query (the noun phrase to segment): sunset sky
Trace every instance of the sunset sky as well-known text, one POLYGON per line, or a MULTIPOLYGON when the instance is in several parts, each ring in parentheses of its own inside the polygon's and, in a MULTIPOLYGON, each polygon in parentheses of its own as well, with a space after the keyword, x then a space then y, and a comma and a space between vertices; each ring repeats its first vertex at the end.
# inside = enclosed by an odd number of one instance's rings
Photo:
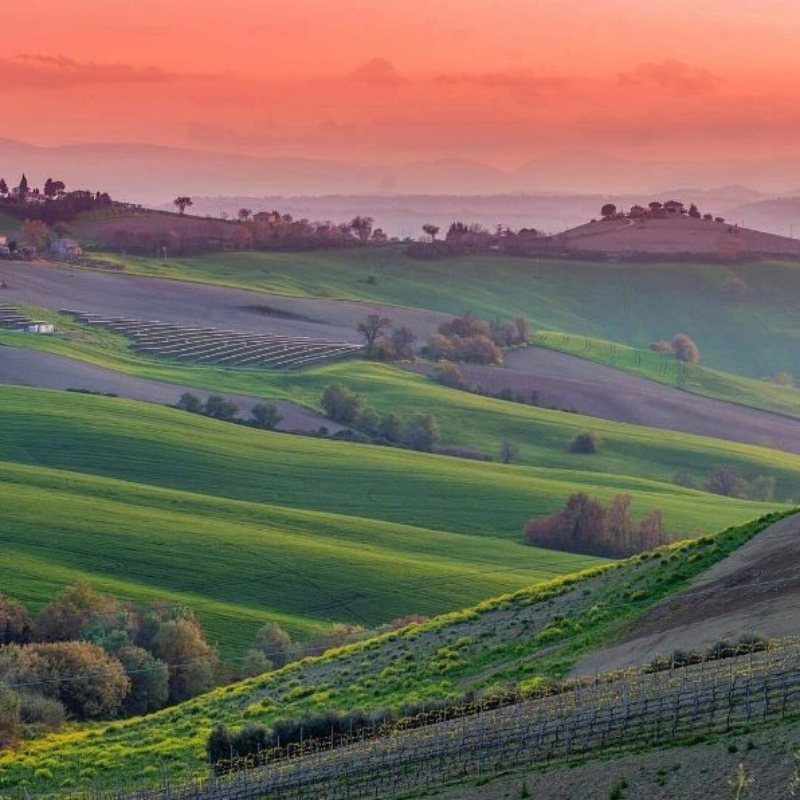
POLYGON ((800 154, 799 56, 800 4, 795 0, 457 0, 293 0, 289 3, 239 0, 30 0, 3 5, 0 74, 5 137, 44 145, 89 142, 138 142, 261 155, 286 155, 389 162, 434 158, 471 158, 505 168, 560 150, 591 150, 638 158, 742 158, 800 154))

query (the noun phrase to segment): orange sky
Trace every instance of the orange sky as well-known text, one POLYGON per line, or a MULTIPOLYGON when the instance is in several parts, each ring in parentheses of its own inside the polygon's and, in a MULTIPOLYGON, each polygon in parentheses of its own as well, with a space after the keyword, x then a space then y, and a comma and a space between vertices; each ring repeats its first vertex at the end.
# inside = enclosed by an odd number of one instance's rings
POLYGON ((0 136, 42 144, 85 142, 148 142, 211 150, 394 162, 419 158, 464 157, 506 167, 558 150, 596 150, 639 158, 749 157, 800 153, 800 110, 795 99, 800 76, 800 4, 795 0, 463 0, 295 0, 285 4, 255 0, 28 0, 3 7, 0 84, 5 120, 0 136))

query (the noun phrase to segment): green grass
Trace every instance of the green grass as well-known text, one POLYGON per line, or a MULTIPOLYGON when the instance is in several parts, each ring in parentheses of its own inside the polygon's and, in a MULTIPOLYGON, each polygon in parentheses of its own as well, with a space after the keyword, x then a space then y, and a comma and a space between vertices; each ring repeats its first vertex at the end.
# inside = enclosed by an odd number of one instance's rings
POLYGON ((531 318, 537 328, 569 332, 645 348, 654 340, 686 331, 699 345, 705 365, 757 378, 796 368, 794 355, 800 336, 800 263, 767 261, 732 265, 662 262, 643 264, 627 264, 485 256, 462 257, 430 262, 415 261, 404 256, 402 245, 315 253, 223 253, 200 257, 167 260, 102 255, 125 264, 127 271, 169 278, 208 282, 298 296, 325 296, 421 307, 454 314, 469 310, 486 319, 508 319, 521 314, 531 318), (745 301, 737 303, 726 300, 721 289, 731 277, 744 281, 748 288, 745 301), (365 282, 372 275, 375 283, 365 282))
POLYGON ((526 589, 412 627, 293 664, 280 671, 221 689, 146 718, 88 727, 49 736, 0 755, 0 788, 25 785, 32 791, 52 791, 87 783, 86 771, 103 786, 157 781, 167 774, 173 781, 206 771, 202 752, 207 734, 216 722, 236 727, 250 721, 268 725, 278 717, 293 717, 327 708, 346 710, 358 707, 370 711, 430 699, 458 696, 468 689, 489 693, 516 682, 523 690, 563 676, 581 656, 622 636, 631 622, 661 600, 688 586, 693 578, 740 546, 779 515, 661 551, 658 557, 634 558, 610 568, 600 568, 526 589))
POLYGON ((780 386, 773 382, 744 377, 733 373, 680 362, 670 355, 585 336, 543 330, 534 336, 533 344, 569 354, 696 394, 793 417, 800 418, 800 392, 797 388, 780 386))
POLYGON ((365 364, 362 379, 386 390, 383 402, 396 403, 393 386, 445 411, 451 396, 471 404, 476 427, 528 430, 545 465, 509 466, 254 430, 161 407, 112 398, 12 387, 0 387, 0 488, 4 510, 0 542, 15 557, 2 560, 0 576, 4 590, 37 608, 61 586, 83 579, 124 597, 170 596, 197 608, 228 658, 240 653, 260 622, 273 616, 300 634, 336 620, 373 625, 409 613, 435 613, 578 568, 592 560, 525 547, 520 540, 525 521, 560 508, 569 494, 584 490, 607 501, 619 491, 632 494, 637 518, 655 506, 663 510, 667 529, 676 537, 693 536, 764 513, 775 505, 705 495, 638 474, 665 469, 660 459, 679 463, 724 460, 791 482, 800 471, 800 458, 763 449, 679 436, 666 440, 646 429, 609 424, 606 455, 583 457, 566 453, 563 444, 580 421, 571 415, 506 404, 445 390, 414 375, 365 364))

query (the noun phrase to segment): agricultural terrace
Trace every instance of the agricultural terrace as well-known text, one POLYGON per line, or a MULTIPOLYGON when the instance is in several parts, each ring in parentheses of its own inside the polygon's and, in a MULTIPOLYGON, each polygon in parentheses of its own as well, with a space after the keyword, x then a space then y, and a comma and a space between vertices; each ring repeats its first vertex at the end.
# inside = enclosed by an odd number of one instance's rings
MULTIPOLYGON (((469 310, 483 319, 507 319, 522 315, 532 320, 535 328, 577 334, 646 349, 653 341, 684 331, 699 344, 704 365, 758 379, 794 369, 794 343, 800 332, 800 263, 776 261, 712 263, 660 260, 649 263, 618 263, 522 258, 506 256, 461 256, 421 262, 407 257, 400 246, 392 246, 312 253, 227 253, 183 259, 153 259, 102 255, 123 267, 126 272, 210 283, 307 298, 326 297, 420 308, 452 315, 469 310)), ((420 339, 428 337, 427 331, 417 331, 420 339)))

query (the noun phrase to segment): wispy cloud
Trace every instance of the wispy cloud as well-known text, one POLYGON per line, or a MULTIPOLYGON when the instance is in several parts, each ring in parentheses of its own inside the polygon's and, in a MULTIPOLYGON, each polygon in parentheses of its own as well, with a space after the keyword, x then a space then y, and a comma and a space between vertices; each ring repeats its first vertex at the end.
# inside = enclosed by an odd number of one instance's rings
POLYGON ((724 81, 706 69, 692 66, 683 62, 668 59, 658 63, 643 63, 638 65, 631 71, 618 73, 618 82, 622 85, 650 85, 684 94, 701 94, 713 91, 724 81))
POLYGON ((11 58, 0 59, 0 87, 8 90, 37 88, 50 89, 67 88, 82 85, 139 84, 166 83, 181 80, 204 78, 208 76, 173 73, 156 67, 142 67, 121 63, 82 62, 65 56, 52 56, 32 54, 22 54, 11 58))

